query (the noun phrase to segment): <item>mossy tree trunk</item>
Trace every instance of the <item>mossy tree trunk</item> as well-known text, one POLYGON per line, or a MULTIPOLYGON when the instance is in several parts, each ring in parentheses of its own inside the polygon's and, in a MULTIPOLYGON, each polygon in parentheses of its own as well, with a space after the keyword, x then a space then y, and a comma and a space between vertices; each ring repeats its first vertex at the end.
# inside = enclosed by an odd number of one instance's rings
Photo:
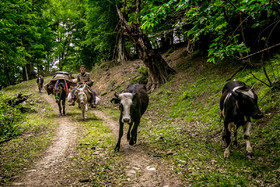
MULTIPOLYGON (((129 39, 132 43, 135 48, 137 53, 139 57, 143 62, 147 68, 149 77, 148 78, 148 82, 146 86, 149 92, 151 92, 162 84, 166 83, 168 80, 169 76, 176 73, 175 70, 170 67, 157 51, 153 49, 151 44, 147 36, 141 31, 140 26, 140 21, 139 17, 137 20, 137 24, 133 23, 129 24, 128 23, 121 12, 117 6, 117 11, 120 19, 122 23, 123 28, 125 32, 124 33, 129 39)), ((140 13, 140 0, 136 0, 136 13, 140 13)))

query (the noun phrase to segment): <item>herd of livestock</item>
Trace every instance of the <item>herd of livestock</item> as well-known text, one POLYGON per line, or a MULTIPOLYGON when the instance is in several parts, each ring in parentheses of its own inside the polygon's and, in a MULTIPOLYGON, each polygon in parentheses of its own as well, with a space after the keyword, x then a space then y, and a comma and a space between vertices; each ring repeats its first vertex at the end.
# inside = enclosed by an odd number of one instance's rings
MULTIPOLYGON (((237 130, 241 125, 244 130, 244 138, 246 142, 246 154, 249 159, 253 159, 253 151, 249 140, 251 125, 251 118, 255 119, 259 119, 263 117, 263 113, 259 109, 257 102, 258 102, 258 98, 252 89, 243 82, 234 80, 229 82, 223 87, 220 102, 221 116, 224 122, 224 129, 222 137, 226 142, 226 148, 224 152, 224 158, 228 158, 230 155, 230 148, 232 144, 237 144, 237 130), (233 142, 232 139, 232 132, 233 134, 233 142)), ((119 137, 115 148, 115 152, 118 152, 120 148, 121 139, 123 135, 123 127, 126 122, 129 126, 129 129, 127 133, 127 139, 130 145, 136 144, 137 140, 137 129, 141 119, 141 117, 147 109, 149 102, 149 97, 145 85, 137 84, 129 85, 123 93, 119 94, 115 94, 115 97, 111 99, 111 103, 119 104, 120 115, 119 122, 119 137)), ((64 72, 57 72, 51 81, 44 86, 48 94, 54 94, 57 103, 58 103, 60 115, 65 115, 65 101, 68 96, 68 102, 71 102, 72 96, 69 90, 74 87, 76 88, 76 101, 81 109, 83 119, 86 119, 87 106, 90 101, 89 87, 85 84, 77 85, 68 73, 64 72)), ((37 80, 38 87, 40 93, 43 86, 44 80, 40 75, 37 80)), ((96 100, 96 104, 101 99, 97 98, 96 100)))

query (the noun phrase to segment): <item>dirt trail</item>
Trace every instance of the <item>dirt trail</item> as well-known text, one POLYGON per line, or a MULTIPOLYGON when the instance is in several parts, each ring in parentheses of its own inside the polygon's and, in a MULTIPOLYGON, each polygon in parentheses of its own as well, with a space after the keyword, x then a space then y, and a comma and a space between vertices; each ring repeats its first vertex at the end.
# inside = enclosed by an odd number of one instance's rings
MULTIPOLYGON (((70 159, 74 157, 76 148, 77 134, 77 129, 74 123, 70 121, 69 116, 59 118, 59 123, 54 136, 52 143, 46 151, 42 158, 37 161, 32 168, 27 171, 12 183, 8 185, 11 186, 64 186, 72 183, 69 181, 65 181, 64 176, 67 175, 66 169, 70 164, 70 159)), ((123 135, 120 153, 124 156, 127 176, 131 179, 123 186, 146 187, 158 186, 167 187, 187 186, 181 180, 177 178, 171 168, 161 159, 156 158, 152 156, 149 156, 145 146, 138 143, 136 146, 129 146, 125 136, 123 135)), ((105 124, 112 130, 117 140, 119 127, 118 122, 110 118, 103 112, 97 109, 95 110, 91 110, 97 117, 103 120, 105 124)), ((44 93, 42 95, 46 101, 51 105, 54 110, 58 111, 58 107, 53 98, 44 93)))
MULTIPOLYGON (((73 157, 76 149, 77 131, 76 127, 74 123, 70 122, 69 118, 68 116, 59 118, 59 123, 54 136, 52 143, 46 151, 42 158, 37 161, 33 167, 33 168, 27 171, 19 178, 8 186, 63 186, 64 180, 65 169, 69 163, 68 160, 73 157)), ((43 94, 44 99, 51 105, 54 110, 58 111, 58 107, 53 98, 44 93, 43 94)))
MULTIPOLYGON (((124 131, 124 135, 122 138, 121 146, 120 150, 120 154, 123 154, 126 166, 126 174, 130 177, 131 181, 126 186, 143 187, 149 187, 156 186, 167 187, 171 187, 188 186, 175 176, 175 174, 167 163, 161 159, 148 155, 148 150, 146 150, 146 147, 138 143, 134 146, 129 145, 126 139, 126 131, 124 131)), ((118 136, 119 126, 118 122, 117 122, 106 115, 106 114, 99 110, 94 110, 93 112, 96 116, 104 121, 108 127, 112 129, 113 133, 117 139, 118 136)))

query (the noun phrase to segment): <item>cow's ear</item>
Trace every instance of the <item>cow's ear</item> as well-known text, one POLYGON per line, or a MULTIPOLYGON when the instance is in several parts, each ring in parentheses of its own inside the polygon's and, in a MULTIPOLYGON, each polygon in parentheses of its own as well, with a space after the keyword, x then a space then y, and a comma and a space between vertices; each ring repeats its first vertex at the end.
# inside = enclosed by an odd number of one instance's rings
POLYGON ((112 98, 110 102, 114 104, 119 104, 120 103, 120 99, 118 98, 112 98))

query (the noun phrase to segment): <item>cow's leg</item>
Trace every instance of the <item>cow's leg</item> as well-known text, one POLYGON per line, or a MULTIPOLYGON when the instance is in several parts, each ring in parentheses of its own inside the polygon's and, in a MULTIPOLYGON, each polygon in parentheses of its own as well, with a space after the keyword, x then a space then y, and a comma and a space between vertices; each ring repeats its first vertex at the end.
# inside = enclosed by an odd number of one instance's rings
POLYGON ((238 141, 236 140, 237 138, 237 127, 234 122, 230 122, 229 124, 228 122, 227 128, 227 132, 226 130, 227 135, 226 139, 227 145, 227 147, 224 153, 224 158, 228 158, 230 154, 230 148, 232 143, 231 139, 232 131, 234 136, 234 141, 238 141))
POLYGON ((131 131, 132 136, 130 140, 129 144, 132 145, 136 144, 137 138, 137 129, 140 122, 139 121, 135 121, 133 126, 132 133, 131 131))
POLYGON ((243 126, 244 130, 244 137, 246 144, 246 152, 247 156, 249 159, 253 159, 253 153, 251 145, 250 140, 249 141, 250 136, 251 122, 249 121, 243 126))
POLYGON ((139 123, 136 125, 134 137, 134 144, 136 144, 137 140, 137 131, 139 123))
POLYGON ((120 121, 119 135, 118 142, 117 143, 114 151, 117 152, 119 151, 120 147, 121 139, 123 135, 123 125, 125 124, 120 121))
POLYGON ((131 128, 133 124, 134 123, 129 123, 129 128, 127 134, 127 141, 130 141, 131 137, 131 128))
POLYGON ((226 143, 226 148, 224 152, 224 158, 228 158, 230 154, 230 150, 231 138, 231 133, 229 127, 230 129, 230 124, 228 122, 224 122, 225 133, 223 139, 225 139, 226 143))
POLYGON ((234 133, 234 138, 233 143, 236 147, 238 145, 237 142, 237 127, 235 127, 237 126, 233 127, 234 133))

